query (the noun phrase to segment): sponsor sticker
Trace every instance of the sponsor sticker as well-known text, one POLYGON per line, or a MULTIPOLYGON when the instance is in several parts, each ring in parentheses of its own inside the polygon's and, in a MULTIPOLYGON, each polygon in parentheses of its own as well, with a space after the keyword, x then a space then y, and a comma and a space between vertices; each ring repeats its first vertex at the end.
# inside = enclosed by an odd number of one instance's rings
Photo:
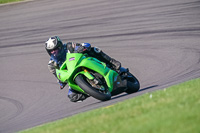
POLYGON ((68 60, 70 61, 75 60, 75 57, 72 57, 68 60))

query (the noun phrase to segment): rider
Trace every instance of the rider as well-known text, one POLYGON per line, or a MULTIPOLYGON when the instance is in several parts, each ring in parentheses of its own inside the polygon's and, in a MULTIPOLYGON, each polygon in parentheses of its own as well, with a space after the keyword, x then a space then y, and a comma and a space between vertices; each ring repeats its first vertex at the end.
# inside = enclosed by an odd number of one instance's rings
MULTIPOLYGON (((56 69, 60 69, 59 68, 66 59, 66 53, 87 53, 88 55, 96 58, 110 66, 113 70, 117 71, 120 69, 121 65, 121 63, 110 57, 106 54, 100 49, 96 47, 90 47, 92 46, 88 43, 79 43, 69 42, 65 44, 64 45, 58 36, 52 36, 54 37, 50 37, 45 43, 45 48, 50 56, 50 60, 48 64, 49 71, 58 79, 56 75, 56 69)), ((81 101, 85 100, 88 96, 88 95, 78 92, 74 90, 69 87, 68 96, 70 100, 70 101, 74 102, 81 101)), ((66 83, 62 83, 62 82, 58 80, 58 82, 60 85, 60 89, 62 89, 65 87, 66 83)))

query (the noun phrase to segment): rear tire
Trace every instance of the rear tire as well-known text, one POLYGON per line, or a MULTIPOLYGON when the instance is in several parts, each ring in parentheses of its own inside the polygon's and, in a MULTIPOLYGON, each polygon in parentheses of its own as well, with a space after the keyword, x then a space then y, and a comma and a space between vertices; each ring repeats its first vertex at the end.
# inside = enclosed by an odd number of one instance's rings
POLYGON ((132 77, 130 78, 128 78, 127 81, 127 86, 128 90, 127 88, 126 93, 130 94, 133 93, 137 92, 140 88, 140 84, 137 78, 130 73, 127 74, 132 77))
POLYGON ((76 84, 87 93, 91 96, 97 99, 102 101, 106 101, 111 99, 111 93, 109 91, 106 93, 101 92, 97 90, 97 89, 93 87, 87 82, 87 78, 83 75, 78 75, 75 79, 76 84))

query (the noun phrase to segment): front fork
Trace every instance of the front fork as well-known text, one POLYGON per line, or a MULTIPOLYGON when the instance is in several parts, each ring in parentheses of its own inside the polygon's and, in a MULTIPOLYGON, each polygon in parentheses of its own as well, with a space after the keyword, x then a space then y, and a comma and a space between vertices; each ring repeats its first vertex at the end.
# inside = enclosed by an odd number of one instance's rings
POLYGON ((80 74, 84 75, 86 77, 91 80, 94 80, 94 78, 89 72, 86 68, 82 68, 83 71, 78 72, 74 77, 75 77, 80 74))

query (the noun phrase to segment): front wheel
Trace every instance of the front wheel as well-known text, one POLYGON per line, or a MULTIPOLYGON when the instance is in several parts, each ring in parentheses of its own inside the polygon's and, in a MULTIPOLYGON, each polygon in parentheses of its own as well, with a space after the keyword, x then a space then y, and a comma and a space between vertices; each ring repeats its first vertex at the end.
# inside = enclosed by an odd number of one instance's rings
POLYGON ((110 100, 111 98, 111 94, 106 88, 106 86, 102 85, 101 86, 97 86, 93 87, 91 81, 88 79, 83 75, 78 75, 75 79, 76 84, 87 93, 91 96, 99 100, 103 101, 110 100))

